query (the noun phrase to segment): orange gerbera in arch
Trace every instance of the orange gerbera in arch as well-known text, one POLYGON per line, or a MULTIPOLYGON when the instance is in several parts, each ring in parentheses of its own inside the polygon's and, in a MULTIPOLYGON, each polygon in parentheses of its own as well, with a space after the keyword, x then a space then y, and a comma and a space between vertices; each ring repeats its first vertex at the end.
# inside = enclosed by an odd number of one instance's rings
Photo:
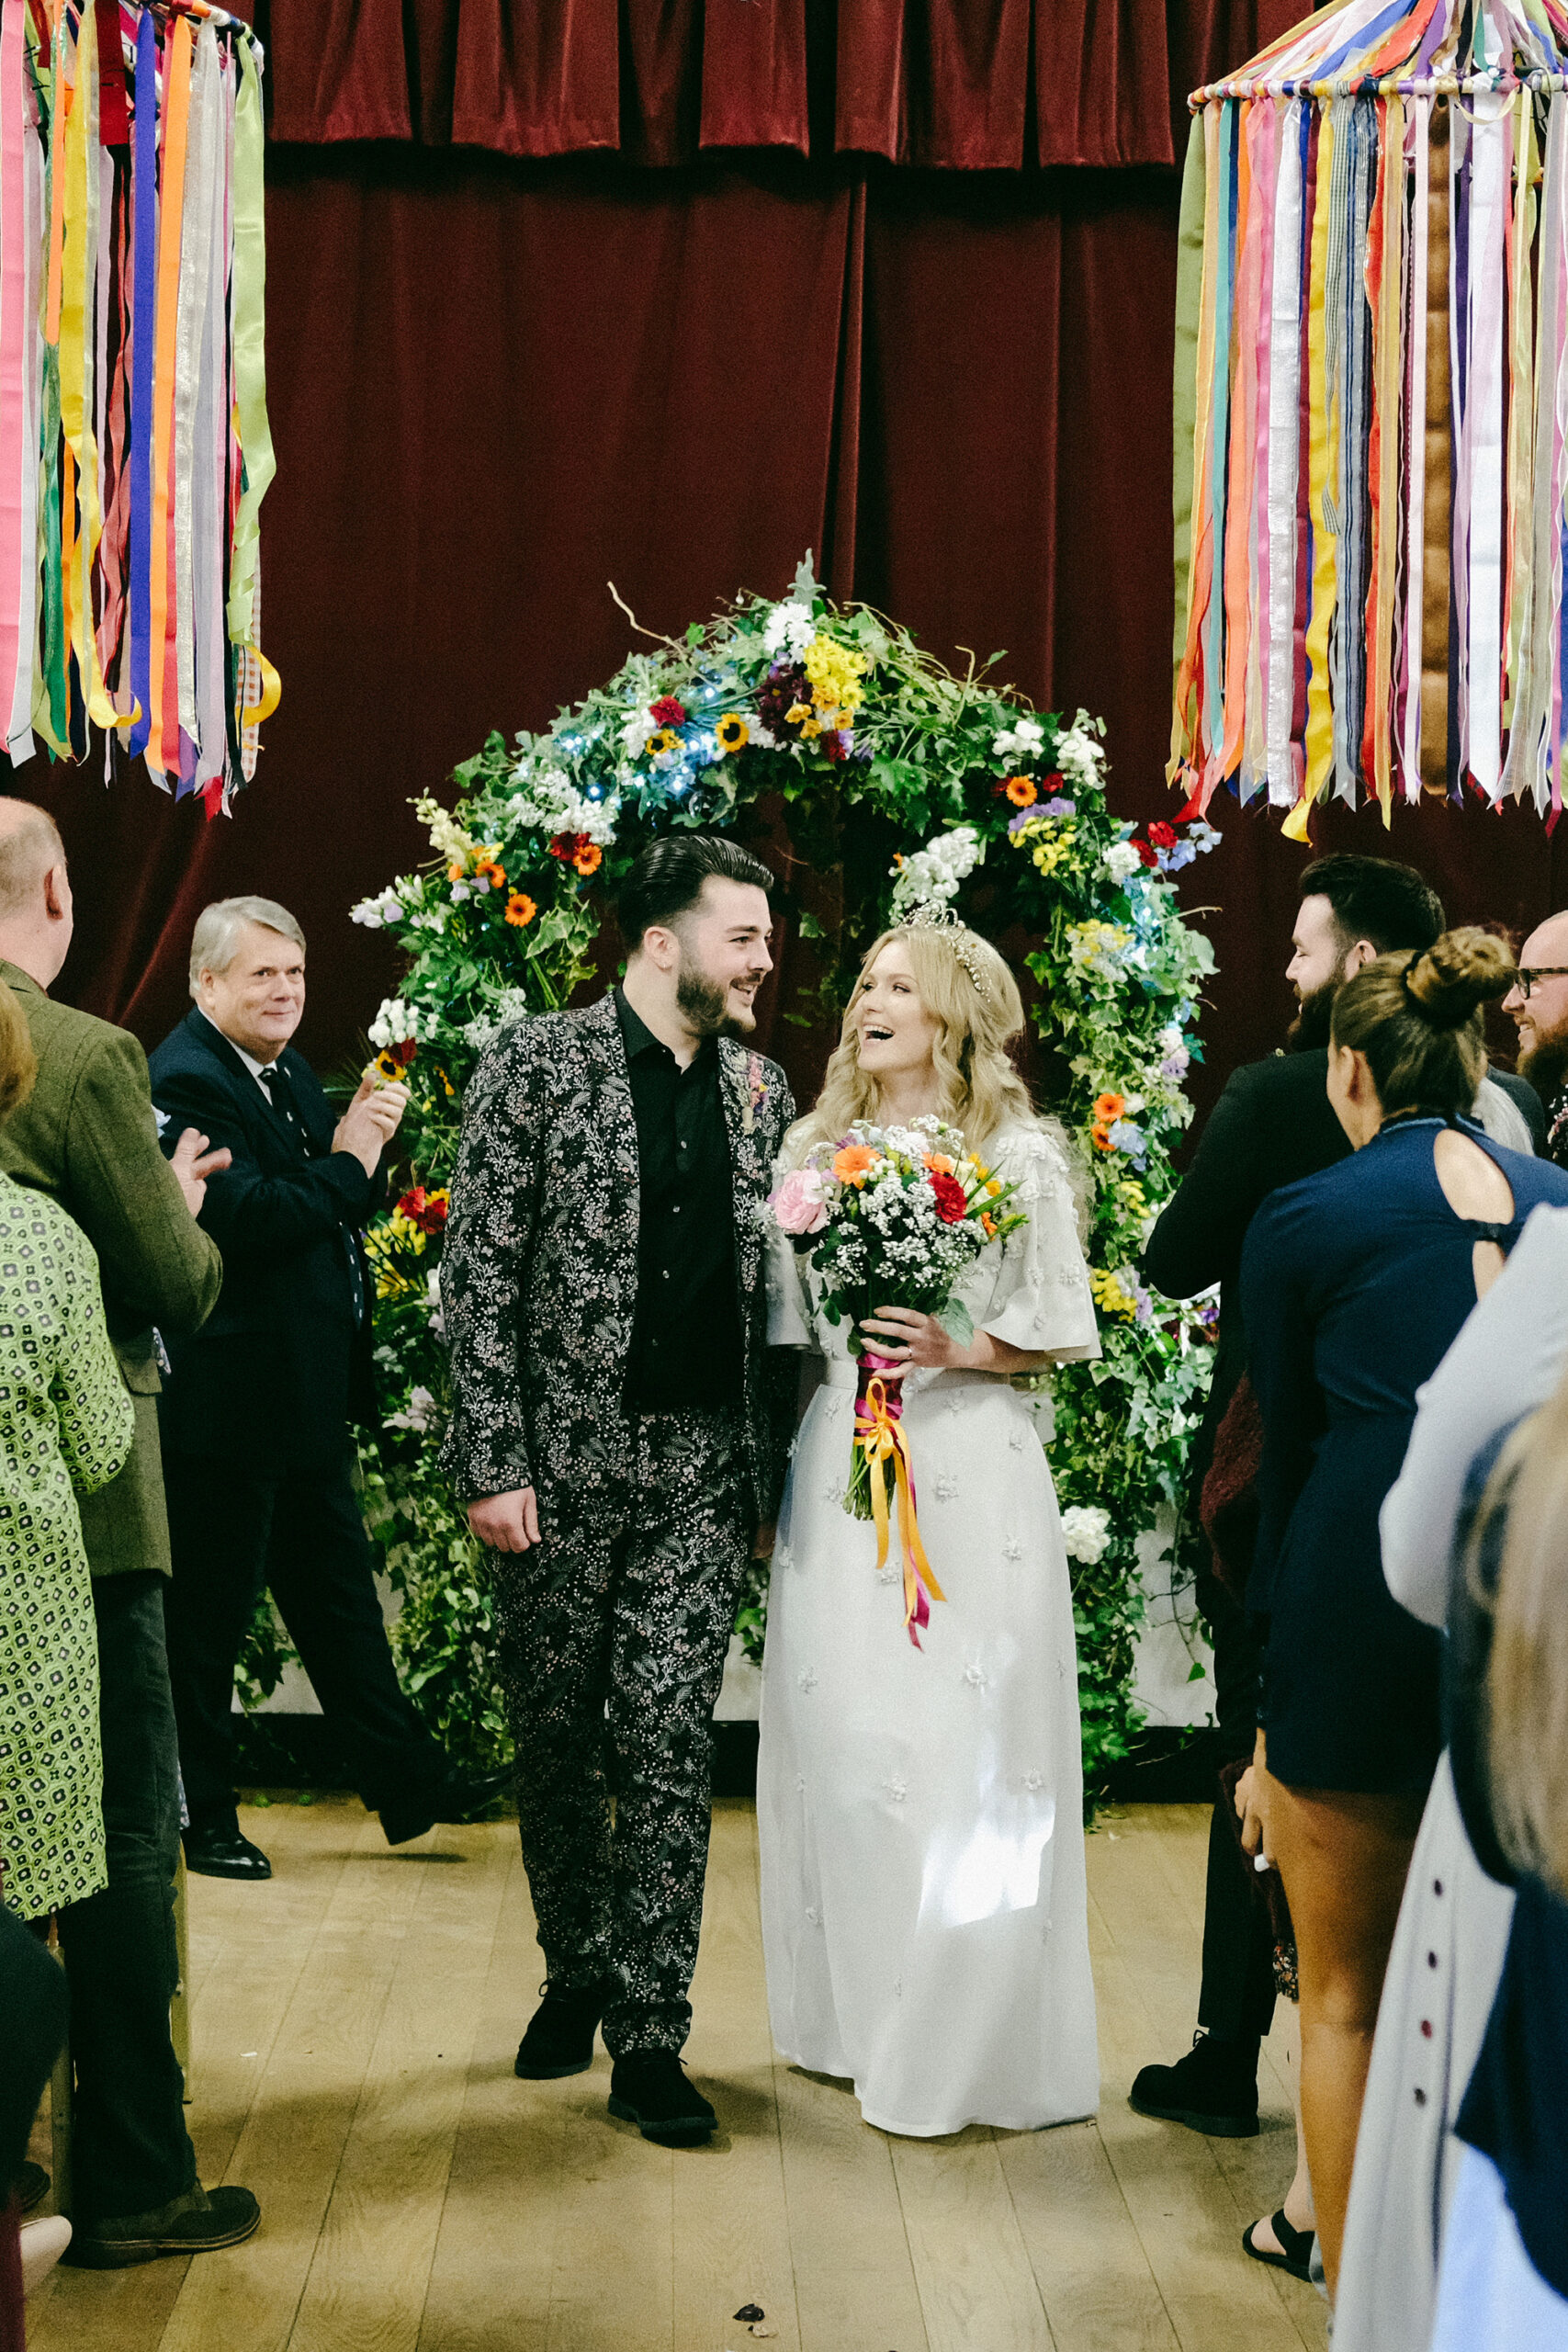
POLYGON ((592 876, 603 862, 603 852, 599 845, 585 837, 581 837, 570 861, 575 871, 583 877, 592 876))
POLYGON ((1025 776, 1019 775, 1011 778, 1005 785, 1005 797, 1017 808, 1026 808, 1033 804, 1038 797, 1036 786, 1032 780, 1025 776))
POLYGON ((516 927, 526 927, 536 917, 537 910, 536 902, 524 892, 514 891, 509 899, 505 911, 505 922, 516 927))

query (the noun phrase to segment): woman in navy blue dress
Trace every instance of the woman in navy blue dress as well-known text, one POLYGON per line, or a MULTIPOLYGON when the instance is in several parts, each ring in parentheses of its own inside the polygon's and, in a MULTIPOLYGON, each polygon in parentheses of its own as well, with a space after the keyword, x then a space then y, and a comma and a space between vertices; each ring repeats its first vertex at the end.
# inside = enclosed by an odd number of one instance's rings
POLYGON ((1336 2284, 1356 2137, 1378 2002, 1416 1832, 1440 1746, 1438 1635, 1398 1607, 1382 1577, 1377 1513, 1404 1461, 1420 1385, 1432 1374, 1529 1212, 1541 1202, 1568 1203, 1568 1173, 1490 1142, 1467 1116, 1485 1065, 1481 1007, 1511 985, 1513 962, 1502 942, 1476 929, 1446 933, 1429 950, 1382 956, 1344 986, 1334 1001, 1328 1095, 1355 1148, 1349 1159, 1269 1196, 1249 1228, 1241 1271, 1250 1366, 1264 1426, 1259 1535, 1248 1597, 1264 1645, 1258 1748, 1249 1793, 1247 1838, 1280 1867, 1296 1932, 1301 1995, 1303 2124, 1325 2271, 1336 2284))

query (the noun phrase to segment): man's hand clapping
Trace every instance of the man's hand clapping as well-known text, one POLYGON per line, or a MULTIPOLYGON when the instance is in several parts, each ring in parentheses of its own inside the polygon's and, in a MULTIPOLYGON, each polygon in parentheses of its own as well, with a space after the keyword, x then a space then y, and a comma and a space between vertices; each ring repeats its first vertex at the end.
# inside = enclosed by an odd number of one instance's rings
POLYGON ((231 1155, 227 1148, 208 1151, 209 1137, 192 1126, 183 1131, 169 1161, 193 1218, 198 1216, 204 1202, 207 1179, 231 1166, 231 1155))
POLYGON ((387 1145, 396 1132, 410 1101, 409 1088, 398 1081, 382 1083, 367 1072, 333 1134, 333 1151, 348 1153, 359 1159, 368 1176, 374 1176, 387 1145))

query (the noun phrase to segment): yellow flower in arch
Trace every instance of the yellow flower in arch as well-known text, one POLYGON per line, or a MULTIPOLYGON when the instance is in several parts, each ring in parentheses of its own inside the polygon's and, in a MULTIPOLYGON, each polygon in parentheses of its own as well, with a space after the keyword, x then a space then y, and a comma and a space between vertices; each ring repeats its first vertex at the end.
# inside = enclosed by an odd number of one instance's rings
POLYGON ((720 749, 727 753, 738 752, 750 741, 750 728, 746 719, 739 714, 732 713, 727 715, 719 720, 715 731, 720 749))

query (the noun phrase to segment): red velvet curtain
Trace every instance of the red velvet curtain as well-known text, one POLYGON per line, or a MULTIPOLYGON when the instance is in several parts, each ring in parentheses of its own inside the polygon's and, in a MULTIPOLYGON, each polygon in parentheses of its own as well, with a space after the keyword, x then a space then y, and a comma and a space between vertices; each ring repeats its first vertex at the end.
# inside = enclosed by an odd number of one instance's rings
MULTIPOLYGON (((285 682, 254 784, 228 821, 164 801, 141 774, 28 765, 13 785, 55 808, 71 849, 80 925, 63 990, 155 1042, 182 1014, 190 925, 208 899, 257 889, 295 909, 311 942, 311 999, 300 1043, 321 1068, 346 1055, 396 976, 387 942, 347 924, 346 909, 426 854, 410 808, 495 728, 537 727, 621 663, 634 642, 609 581, 649 628, 677 630, 744 586, 782 593, 808 546, 835 594, 866 596, 942 651, 1008 650, 1002 673, 1043 704, 1107 717, 1113 805, 1129 816, 1166 815, 1171 628, 1169 401, 1178 179, 1168 168, 966 174, 899 169, 853 157, 716 156, 655 174, 609 154, 525 163, 400 142, 274 146, 269 161, 268 370, 280 470, 263 512, 265 641, 285 682)), ((1184 876, 1188 903, 1208 906, 1221 968, 1204 1028, 1213 1075, 1274 1045, 1290 1010, 1282 975, 1303 856, 1266 813, 1221 804, 1224 847, 1184 876)), ((1315 820, 1317 843, 1393 851, 1427 867, 1456 913, 1525 924, 1568 896, 1568 872, 1534 816, 1427 805, 1384 834, 1375 812, 1315 820)), ((775 1038, 802 1090, 816 1085, 820 1045, 784 1026, 775 1038)), ((396 0, 322 6, 324 59, 333 27, 398 18, 396 0)), ((404 9, 423 40, 462 25, 404 9)), ((1108 17, 1132 39, 1140 13, 1129 0, 1108 17)), ((973 16, 1000 32, 1008 8, 988 2, 973 16)), ((603 0, 558 0, 554 19, 603 0)))
POLYGON ((476 145, 520 158, 611 149, 629 162, 663 166, 691 162, 704 150, 788 148, 805 154, 856 152, 921 167, 1016 170, 1021 166, 1169 164, 1180 156, 1189 89, 1245 59, 1301 13, 1293 0, 252 0, 269 52, 268 88, 274 138, 309 143, 384 139, 476 145))

